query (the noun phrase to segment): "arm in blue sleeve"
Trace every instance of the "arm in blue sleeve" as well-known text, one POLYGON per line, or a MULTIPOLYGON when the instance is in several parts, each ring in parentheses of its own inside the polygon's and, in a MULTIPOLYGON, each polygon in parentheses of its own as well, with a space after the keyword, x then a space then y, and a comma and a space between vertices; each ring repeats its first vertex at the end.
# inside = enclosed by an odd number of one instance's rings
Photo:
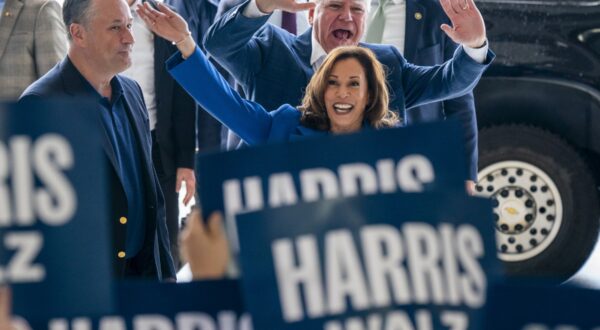
POLYGON ((207 59, 197 46, 195 51, 188 59, 183 60, 179 52, 175 53, 167 62, 167 69, 174 78, 205 110, 239 136, 250 145, 261 144, 267 141, 272 126, 272 118, 266 110, 259 104, 242 98, 227 82, 207 59))

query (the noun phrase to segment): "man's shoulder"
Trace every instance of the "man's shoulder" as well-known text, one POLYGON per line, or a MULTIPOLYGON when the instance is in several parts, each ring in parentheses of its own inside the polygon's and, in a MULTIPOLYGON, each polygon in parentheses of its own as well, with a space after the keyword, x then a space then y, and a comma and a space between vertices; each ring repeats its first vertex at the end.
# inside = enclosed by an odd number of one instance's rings
POLYGON ((20 98, 21 99, 28 97, 51 97, 60 96, 64 94, 65 92, 61 76, 61 64, 60 61, 57 65, 50 70, 43 76, 38 79, 25 89, 20 98))
POLYGON ((25 9, 34 10, 39 10, 43 7, 50 7, 55 6, 60 9, 60 3, 56 0, 24 0, 23 3, 24 3, 24 7, 25 9))
POLYGON ((360 46, 371 50, 377 57, 381 61, 393 59, 395 58, 397 60, 398 56, 401 56, 395 47, 391 45, 383 44, 360 43, 360 46))

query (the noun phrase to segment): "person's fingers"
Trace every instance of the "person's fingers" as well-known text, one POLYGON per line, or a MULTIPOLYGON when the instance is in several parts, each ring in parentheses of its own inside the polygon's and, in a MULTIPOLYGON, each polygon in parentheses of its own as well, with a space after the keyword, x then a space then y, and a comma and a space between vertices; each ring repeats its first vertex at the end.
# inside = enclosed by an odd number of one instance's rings
POLYGON ((195 210, 190 214, 190 218, 188 220, 188 225, 190 226, 190 230, 194 236, 199 236, 197 235, 204 236, 205 234, 205 230, 203 220, 201 216, 201 214, 199 210, 195 210))
POLYGON ((157 2, 158 6, 160 11, 165 14, 170 18, 176 16, 174 15, 179 15, 174 11, 172 10, 167 6, 161 2, 157 2))
POLYGON ((440 0, 440 5, 441 3, 442 8, 451 21, 455 18, 457 14, 453 8, 450 2, 450 0, 440 0))
POLYGON ((183 180, 183 177, 181 175, 177 175, 176 179, 176 183, 175 192, 179 193, 179 192, 181 188, 181 184, 183 180))
POLYGON ((9 326, 11 321, 12 308, 12 300, 11 291, 9 287, 5 286, 0 286, 0 328, 3 326, 9 326))
POLYGON ((455 39, 455 32, 453 28, 447 24, 442 24, 440 28, 448 35, 448 37, 454 41, 455 39))
POLYGON ((189 179, 185 181, 186 183, 186 194, 183 201, 184 205, 186 205, 186 207, 191 200, 194 194, 195 186, 193 180, 189 179))
POLYGON ((294 12, 297 12, 309 10, 315 8, 316 4, 313 2, 308 2, 304 3, 294 3, 293 7, 292 8, 294 12))
POLYGON ((462 12, 466 9, 464 5, 464 1, 466 0, 450 0, 451 7, 453 8, 454 12, 458 15, 462 14, 462 12))
POLYGON ((223 231, 222 222, 223 221, 221 212, 215 211, 209 216, 208 227, 209 232, 212 237, 219 237, 223 235, 223 231))

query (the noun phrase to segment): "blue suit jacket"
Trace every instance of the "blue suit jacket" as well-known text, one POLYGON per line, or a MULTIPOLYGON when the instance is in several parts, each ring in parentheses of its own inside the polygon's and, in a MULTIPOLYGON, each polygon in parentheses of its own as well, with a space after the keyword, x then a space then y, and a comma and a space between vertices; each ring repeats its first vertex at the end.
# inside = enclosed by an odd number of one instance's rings
MULTIPOLYGON (((187 60, 183 60, 179 51, 166 62, 170 72, 177 81, 197 102, 222 123, 251 145, 292 140, 305 137, 328 134, 328 132, 320 131, 302 126, 300 122, 301 113, 289 104, 280 105, 277 110, 269 112, 259 103, 242 98, 227 82, 210 63, 200 49, 196 50, 187 60)), ((430 67, 416 67, 404 61, 399 78, 408 87, 400 90, 402 96, 407 95, 404 99, 409 99, 411 104, 417 105, 457 95, 463 94, 474 86, 492 59, 494 54, 488 54, 487 64, 480 64, 471 59, 460 47, 452 60, 440 66, 430 67)), ((400 113, 405 110, 402 106, 400 113)))
MULTIPOLYGON (((246 97, 259 103, 268 109, 274 109, 283 103, 300 104, 305 88, 314 72, 310 62, 312 29, 297 37, 279 28, 266 23, 268 16, 257 18, 246 18, 242 13, 247 1, 226 13, 211 26, 205 38, 205 48, 224 68, 228 70, 243 87, 246 97)), ((459 93, 439 94, 440 85, 428 84, 422 78, 420 72, 426 69, 410 65, 405 59, 393 46, 368 44, 359 44, 373 51, 381 63, 387 67, 390 90, 390 108, 397 111, 402 117, 406 119, 406 109, 429 102, 439 101, 451 95, 455 98, 468 92, 474 87, 474 83, 459 93)), ((489 53, 487 64, 494 57, 489 53)))
MULTIPOLYGON (((142 148, 140 152, 146 196, 146 229, 144 246, 136 258, 142 258, 145 268, 140 270, 138 276, 158 279, 175 278, 175 271, 170 254, 165 215, 164 199, 159 186, 159 182, 152 163, 151 150, 151 140, 147 112, 140 87, 135 81, 122 76, 116 76, 123 89, 127 113, 134 133, 138 140, 138 145, 142 148)), ((45 75, 27 88, 22 95, 19 102, 26 102, 33 99, 85 97, 98 100, 98 95, 91 92, 86 87, 86 82, 67 56, 45 75)), ((103 148, 109 164, 110 199, 111 203, 110 219, 106 219, 113 227, 113 250, 110 254, 114 256, 116 268, 123 259, 116 259, 117 251, 125 251, 126 225, 119 224, 119 218, 127 215, 127 197, 116 167, 117 163, 110 140, 105 133, 102 137, 103 148)), ((102 126, 99 110, 89 113, 90 119, 102 126)))
MULTIPOLYGON (((449 20, 437 0, 406 0, 406 21, 404 51, 404 56, 409 62, 419 65, 434 65, 442 63, 451 58, 457 46, 440 28, 441 24, 445 23, 449 24, 449 20)), ((412 108, 407 110, 406 117, 408 124, 441 120, 446 118, 459 120, 463 127, 467 165, 469 163, 469 178, 476 181, 478 159, 477 140, 478 132, 473 93, 469 92, 462 97, 412 108)))

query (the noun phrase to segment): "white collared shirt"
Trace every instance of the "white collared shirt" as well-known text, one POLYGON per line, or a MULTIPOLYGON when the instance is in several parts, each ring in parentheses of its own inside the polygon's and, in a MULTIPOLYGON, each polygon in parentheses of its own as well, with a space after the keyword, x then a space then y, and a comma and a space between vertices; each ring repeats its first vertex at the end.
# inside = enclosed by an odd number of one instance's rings
MULTIPOLYGON (((383 10, 385 18, 385 23, 382 38, 382 44, 389 44, 395 46, 402 55, 404 51, 406 19, 406 0, 387 0, 384 6, 383 10)), ((369 15, 367 29, 373 19, 379 5, 379 0, 373 0, 371 3, 371 7, 369 11, 369 15)))
POLYGON ((155 86, 154 65, 154 35, 147 27, 134 10, 141 1, 136 0, 130 8, 132 9, 133 23, 132 30, 135 40, 132 52, 132 66, 121 74, 137 81, 142 90, 149 117, 151 131, 155 128, 157 120, 157 112, 155 86))

